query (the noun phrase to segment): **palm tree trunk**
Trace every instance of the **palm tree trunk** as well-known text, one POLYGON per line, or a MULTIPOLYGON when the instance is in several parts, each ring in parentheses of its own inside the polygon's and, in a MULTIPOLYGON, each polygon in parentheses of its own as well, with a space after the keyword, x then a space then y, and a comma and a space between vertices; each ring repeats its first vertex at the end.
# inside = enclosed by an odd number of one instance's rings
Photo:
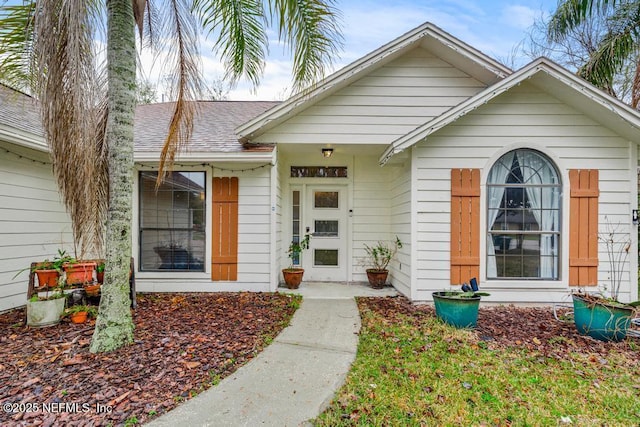
POLYGON ((99 313, 90 349, 93 353, 110 351, 133 342, 133 323, 130 310, 129 277, 130 256, 132 252, 131 239, 133 169, 133 122, 134 118, 136 74, 135 29, 131 0, 107 0, 108 21, 107 36, 108 86, 108 122, 105 136, 108 149, 109 189, 109 205, 106 229, 106 268, 99 313))

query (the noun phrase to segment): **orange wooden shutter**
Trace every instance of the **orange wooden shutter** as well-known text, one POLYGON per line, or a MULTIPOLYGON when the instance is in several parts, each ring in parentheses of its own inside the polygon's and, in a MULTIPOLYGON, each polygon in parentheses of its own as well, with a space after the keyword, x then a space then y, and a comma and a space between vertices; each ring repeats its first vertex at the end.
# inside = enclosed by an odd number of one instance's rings
POLYGON ((569 275, 569 286, 597 286, 598 253, 598 219, 599 175, 598 170, 569 170, 570 188, 569 275))
POLYGON ((211 277, 213 281, 232 281, 237 280, 238 225, 238 195, 239 183, 237 177, 213 178, 213 185, 212 210, 213 219, 211 277))
POLYGON ((456 285, 468 281, 474 277, 478 278, 480 261, 479 250, 480 184, 480 169, 451 169, 451 247, 450 251, 451 263, 451 283, 456 285))

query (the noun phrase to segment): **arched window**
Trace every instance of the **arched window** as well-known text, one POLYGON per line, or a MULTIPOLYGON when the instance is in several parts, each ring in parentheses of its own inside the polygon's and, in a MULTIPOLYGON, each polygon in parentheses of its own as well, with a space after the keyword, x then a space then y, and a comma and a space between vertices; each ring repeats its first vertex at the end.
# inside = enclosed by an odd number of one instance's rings
POLYGON ((488 221, 487 246, 487 279, 509 278, 559 280, 559 254, 561 230, 560 220, 561 194, 561 184, 559 175, 553 163, 541 153, 530 149, 518 149, 505 154, 494 164, 489 173, 487 181, 487 217, 488 221))

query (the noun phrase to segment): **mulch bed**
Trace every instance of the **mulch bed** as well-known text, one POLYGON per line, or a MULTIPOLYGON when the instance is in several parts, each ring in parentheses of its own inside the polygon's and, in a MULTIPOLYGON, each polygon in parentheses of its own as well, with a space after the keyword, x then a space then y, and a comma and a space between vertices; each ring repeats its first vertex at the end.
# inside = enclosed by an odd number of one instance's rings
MULTIPOLYGON (((65 321, 58 326, 40 329, 20 326, 24 313, 23 308, 0 315, 0 405, 0 425, 85 426, 117 425, 142 423, 173 408, 183 401, 229 375, 257 354, 288 322, 294 311, 290 296, 275 294, 244 293, 186 294, 144 294, 138 296, 138 307, 134 313, 136 342, 131 346, 107 354, 93 355, 88 351, 94 324, 75 325, 65 321), (4 407, 11 402, 16 413, 8 412, 4 407)), ((640 364, 640 339, 631 339, 618 343, 605 343, 579 335, 572 324, 556 321, 550 308, 481 307, 476 334, 489 348, 520 347, 544 356, 568 359, 571 353, 587 354, 604 364, 610 352, 623 353, 630 362, 640 364)), ((391 321, 400 314, 413 316, 419 322, 422 317, 436 315, 430 305, 414 305, 404 297, 358 298, 359 308, 373 310, 391 321)))
POLYGON ((119 425, 146 421, 175 407, 182 401, 209 387, 213 383, 229 375, 252 358, 285 327, 295 310, 291 303, 292 297, 280 294, 246 293, 185 294, 144 294, 138 296, 138 308, 134 311, 135 341, 133 345, 105 354, 90 354, 89 347, 95 322, 79 325, 64 320, 60 325, 46 328, 32 328, 21 325, 25 309, 14 310, 0 315, 0 405, 0 425, 85 426, 119 425))
MULTIPOLYGON (((479 341, 485 342, 488 348, 523 348, 542 356, 569 360, 572 353, 585 354, 603 364, 611 352, 623 355, 632 363, 640 364, 640 339, 629 337, 621 342, 602 342, 578 333, 573 322, 565 322, 556 320, 552 309, 547 307, 526 307, 504 306, 481 307, 475 332, 479 341)), ((435 316, 435 311, 432 305, 415 305, 402 296, 395 298, 358 298, 359 308, 371 310, 391 320, 398 314, 409 315, 420 321, 421 316, 435 316)), ((558 315, 564 314, 570 310, 560 309, 558 315)))

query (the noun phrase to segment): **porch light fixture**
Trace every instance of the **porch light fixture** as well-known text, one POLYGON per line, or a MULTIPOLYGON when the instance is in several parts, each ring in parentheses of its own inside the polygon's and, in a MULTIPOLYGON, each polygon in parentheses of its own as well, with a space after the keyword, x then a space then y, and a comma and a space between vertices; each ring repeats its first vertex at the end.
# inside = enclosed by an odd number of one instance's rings
POLYGON ((333 152, 333 148, 322 148, 322 153, 323 157, 328 158, 332 156, 333 152))

